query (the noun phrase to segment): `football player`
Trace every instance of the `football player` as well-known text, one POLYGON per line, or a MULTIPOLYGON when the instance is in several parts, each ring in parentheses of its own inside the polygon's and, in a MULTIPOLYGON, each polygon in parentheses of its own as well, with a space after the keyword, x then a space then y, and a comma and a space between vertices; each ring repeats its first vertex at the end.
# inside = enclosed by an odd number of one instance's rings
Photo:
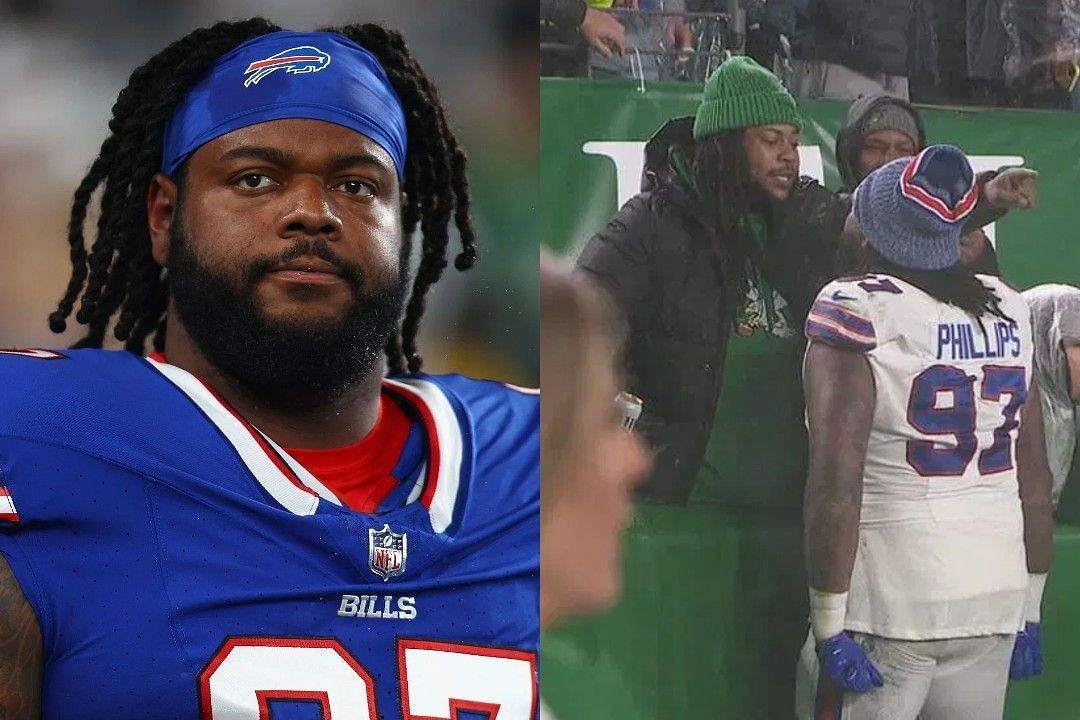
POLYGON ((470 711, 528 720, 538 706, 539 399, 536 393, 464 378, 424 376, 414 341, 428 290, 445 269, 449 224, 454 221, 464 245, 454 264, 464 270, 476 259, 464 158, 433 87, 398 33, 370 24, 301 34, 254 19, 195 30, 137 68, 114 105, 109 134, 75 195, 69 231, 73 271, 67 292, 49 321, 60 332, 73 309, 88 333, 73 351, 7 351, 0 364, 0 716, 25 718, 451 718, 470 711), (419 268, 409 290, 410 239, 418 224, 423 238, 419 268), (91 243, 83 231, 91 197, 100 190, 101 212, 91 243), (109 328, 127 351, 98 350, 109 328))
POLYGON ((804 376, 811 453, 805 502, 805 538, 810 583, 811 631, 800 668, 799 717, 906 720, 1002 717, 1008 676, 1026 677, 1041 672, 1040 606, 1051 550, 1050 476, 1043 447, 1041 417, 1032 374, 1032 334, 1028 308, 1020 294, 995 277, 974 274, 958 263, 963 220, 975 204, 977 192, 971 167, 962 152, 950 146, 931 146, 916 156, 892 161, 867 177, 857 189, 847 232, 862 234, 865 275, 833 281, 821 291, 807 318, 804 376))

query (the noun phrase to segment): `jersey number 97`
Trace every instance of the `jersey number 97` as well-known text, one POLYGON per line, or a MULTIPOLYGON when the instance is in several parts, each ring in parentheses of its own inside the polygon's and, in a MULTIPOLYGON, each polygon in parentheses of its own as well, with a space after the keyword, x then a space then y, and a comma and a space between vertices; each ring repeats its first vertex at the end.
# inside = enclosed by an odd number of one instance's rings
POLYGON ((992 444, 978 452, 978 471, 983 475, 1013 470, 1012 445, 1012 431, 1018 427, 1018 413, 1028 396, 1025 367, 985 365, 981 379, 968 375, 956 366, 934 365, 918 375, 912 383, 907 415, 910 425, 923 434, 930 436, 951 435, 956 440, 953 447, 929 440, 908 440, 907 445, 907 461, 921 476, 958 476, 964 474, 978 449, 976 431, 977 403, 981 399, 999 405, 1002 397, 1008 395, 1008 400, 1001 408, 1003 422, 993 430, 992 444), (979 395, 976 399, 975 380, 980 380, 979 395))

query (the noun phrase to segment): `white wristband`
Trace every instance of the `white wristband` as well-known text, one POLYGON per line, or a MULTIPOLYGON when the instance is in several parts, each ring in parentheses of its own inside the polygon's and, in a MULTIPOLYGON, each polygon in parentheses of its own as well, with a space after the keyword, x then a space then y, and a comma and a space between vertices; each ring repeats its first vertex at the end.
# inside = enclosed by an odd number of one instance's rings
POLYGON ((848 592, 834 593, 821 591, 811 587, 809 591, 810 599, 810 618, 812 631, 817 642, 825 640, 843 632, 845 624, 848 592))
POLYGON ((1047 578, 1047 573, 1036 574, 1029 573, 1027 595, 1025 607, 1025 621, 1036 623, 1040 622, 1041 614, 1041 603, 1047 578))

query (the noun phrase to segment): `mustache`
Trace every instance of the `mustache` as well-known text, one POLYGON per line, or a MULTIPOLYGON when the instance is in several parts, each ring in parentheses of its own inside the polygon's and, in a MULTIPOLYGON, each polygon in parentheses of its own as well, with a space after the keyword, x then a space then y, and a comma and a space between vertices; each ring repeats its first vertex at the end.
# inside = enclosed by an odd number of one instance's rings
POLYGON ((365 282, 363 269, 357 264, 343 259, 331 250, 326 240, 318 239, 307 241, 300 241, 281 254, 275 256, 256 259, 250 263, 245 273, 245 280, 251 286, 264 275, 272 271, 281 264, 303 257, 315 257, 333 265, 336 270, 350 285, 356 291, 360 291, 365 282))

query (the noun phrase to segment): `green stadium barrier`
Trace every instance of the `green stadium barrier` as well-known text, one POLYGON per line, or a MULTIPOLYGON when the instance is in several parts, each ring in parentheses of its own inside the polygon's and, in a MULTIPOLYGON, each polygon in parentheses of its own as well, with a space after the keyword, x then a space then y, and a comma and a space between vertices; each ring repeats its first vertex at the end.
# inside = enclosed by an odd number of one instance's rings
MULTIPOLYGON (((641 506, 628 533, 624 598, 611 612, 546 633, 542 645, 542 688, 559 720, 673 720, 687 718, 788 720, 794 716, 794 665, 806 632, 807 607, 799 514, 806 444, 797 379, 800 352, 792 346, 771 357, 760 357, 732 342, 721 401, 730 442, 731 465, 698 485, 687 507, 641 506), (779 378, 771 393, 734 380, 764 373, 779 378)), ((541 80, 541 240, 550 247, 571 253, 617 211, 617 169, 623 171, 623 194, 632 190, 634 147, 670 117, 692 113, 700 96, 695 86, 661 82, 640 93, 632 82, 541 80)), ((1023 288, 1048 281, 1080 284, 1080 238, 1074 219, 1080 176, 1080 116, 1066 113, 926 108, 922 112, 931 141, 953 142, 973 156, 1021 158, 1041 173, 1039 208, 1027 213, 1012 213, 995 227, 1000 264, 1009 279, 1023 288)), ((1007 717, 1013 720, 1069 720, 1080 717, 1080 684, 1072 680, 1080 664, 1080 552, 1080 460, 1060 504, 1054 563, 1044 609, 1046 672, 1041 678, 1010 686, 1007 717)), ((832 142, 847 107, 842 103, 803 100, 803 144, 817 147, 825 185, 838 187, 832 142)), ((810 166, 818 158, 810 147, 810 166)))
MULTIPOLYGON (((541 685, 546 699, 560 720, 673 720, 679 718, 766 720, 794 718, 794 666, 807 630, 807 600, 801 560, 801 531, 796 518, 746 511, 734 513, 714 504, 683 507, 641 506, 628 534, 625 597, 613 611, 592 620, 573 623, 543 636, 541 685)), ((1075 680, 1080 661, 1080 526, 1059 525, 1055 534, 1055 558, 1044 606, 1045 673, 1037 679, 1010 683, 1007 718, 1014 720, 1070 720, 1080 717, 1080 685, 1075 680)))

